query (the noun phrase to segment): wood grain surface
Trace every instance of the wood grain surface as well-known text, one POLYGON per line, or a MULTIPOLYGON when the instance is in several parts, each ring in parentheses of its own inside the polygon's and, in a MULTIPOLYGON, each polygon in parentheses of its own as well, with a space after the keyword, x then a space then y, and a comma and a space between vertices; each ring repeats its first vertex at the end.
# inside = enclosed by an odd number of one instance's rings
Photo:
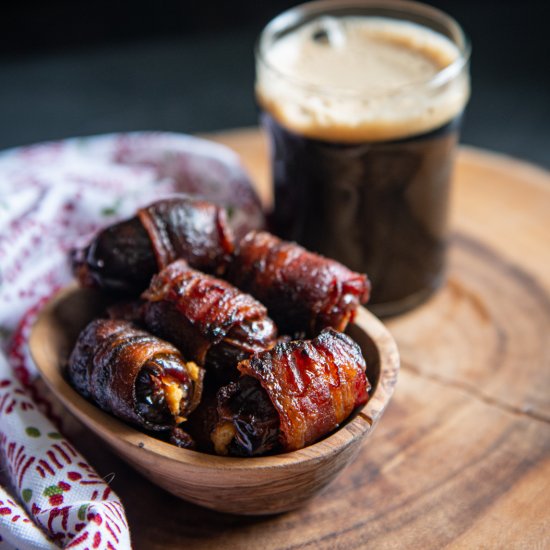
MULTIPOLYGON (((351 548, 549 548, 550 544, 550 174, 536 168, 501 156, 465 148, 459 152, 454 184, 452 237, 447 284, 420 308, 386 322, 401 350, 402 368, 396 393, 375 433, 356 459, 327 491, 296 512, 271 517, 249 518, 211 512, 181 501, 144 480, 89 437, 80 439, 79 447, 105 476, 113 476, 112 485, 125 502, 136 549, 179 548, 313 548, 318 549, 351 548)), ((269 201, 266 144, 256 130, 248 130, 210 136, 236 149, 258 184, 263 199, 269 201)))

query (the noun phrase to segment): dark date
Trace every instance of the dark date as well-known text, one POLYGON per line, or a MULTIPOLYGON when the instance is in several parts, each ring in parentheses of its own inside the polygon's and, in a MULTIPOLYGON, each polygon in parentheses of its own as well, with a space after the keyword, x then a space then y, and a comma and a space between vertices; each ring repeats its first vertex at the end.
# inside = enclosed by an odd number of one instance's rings
POLYGON ((225 210, 208 202, 186 197, 179 197, 159 201, 139 210, 135 217, 105 228, 85 248, 72 251, 72 264, 75 275, 83 286, 136 296, 145 289, 154 274, 178 258, 183 258, 193 267, 209 273, 224 273, 234 247, 232 233, 227 224, 225 210))
POLYGON ((280 450, 280 426, 279 416, 268 396, 258 381, 251 377, 245 376, 220 389, 217 395, 217 421, 211 432, 211 438, 214 450, 217 454, 244 457, 263 455, 280 450))

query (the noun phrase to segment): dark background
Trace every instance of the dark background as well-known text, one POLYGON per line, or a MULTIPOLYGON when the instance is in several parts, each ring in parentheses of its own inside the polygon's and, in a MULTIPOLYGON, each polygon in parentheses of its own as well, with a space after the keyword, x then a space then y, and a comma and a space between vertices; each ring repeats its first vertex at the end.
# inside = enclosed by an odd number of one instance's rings
MULTIPOLYGON (((283 0, 205 0, 198 2, 181 0, 149 1, 138 0, 81 2, 73 0, 3 2, 0 20, 0 149, 44 140, 117 131, 154 129, 184 132, 201 132, 256 124, 256 112, 252 90, 254 74, 253 45, 260 30, 275 14, 299 2, 283 0)), ((456 0, 435 0, 427 2, 448 12, 462 24, 473 43, 472 72, 473 94, 467 111, 462 142, 503 152, 550 167, 550 2, 529 0, 509 2, 501 0, 460 1, 456 0)))

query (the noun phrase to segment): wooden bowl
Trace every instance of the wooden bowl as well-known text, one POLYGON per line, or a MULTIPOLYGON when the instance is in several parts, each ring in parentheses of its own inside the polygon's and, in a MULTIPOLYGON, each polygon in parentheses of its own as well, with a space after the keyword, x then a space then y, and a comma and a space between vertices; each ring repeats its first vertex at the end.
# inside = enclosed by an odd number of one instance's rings
POLYGON ((101 314, 106 304, 96 292, 71 287, 61 292, 51 300, 41 312, 32 330, 30 341, 31 354, 45 382, 62 403, 84 424, 102 439, 116 453, 155 484, 184 499, 215 510, 232 513, 254 515, 278 513, 294 509, 325 488, 359 451, 361 444, 371 432, 380 418, 392 395, 399 370, 399 358, 395 342, 381 322, 361 307, 355 323, 348 332, 360 344, 367 363, 367 375, 373 387, 370 400, 336 431, 315 444, 300 450, 274 456, 254 458, 232 458, 215 456, 179 448, 151 437, 109 415, 80 396, 64 379, 62 369, 81 329, 90 321, 101 314))

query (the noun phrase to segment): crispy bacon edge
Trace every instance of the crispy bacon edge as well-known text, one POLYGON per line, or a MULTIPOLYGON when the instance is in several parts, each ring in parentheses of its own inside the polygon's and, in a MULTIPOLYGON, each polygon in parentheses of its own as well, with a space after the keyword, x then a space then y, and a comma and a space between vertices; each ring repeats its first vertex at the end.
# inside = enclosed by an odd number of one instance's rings
POLYGON ((181 257, 195 268, 212 273, 220 273, 224 271, 234 249, 234 238, 228 223, 226 213, 224 209, 211 203, 186 197, 179 197, 159 201, 138 210, 137 215, 150 238, 156 258, 159 271, 181 257))
POLYGON ((153 278, 149 287, 142 295, 144 301, 145 323, 152 332, 170 340, 187 356, 201 364, 205 364, 207 354, 211 347, 222 342, 239 349, 248 355, 271 348, 274 344, 277 336, 276 326, 267 314, 267 309, 250 295, 244 293, 229 283, 191 268, 184 260, 178 260, 169 265, 153 278))
POLYGON ((370 283, 366 275, 354 272, 338 262, 309 251, 295 243, 283 241, 277 237, 267 232, 250 231, 240 242, 228 274, 229 280, 244 291, 249 292, 267 306, 270 315, 277 324, 282 332, 292 333, 302 331, 309 335, 315 335, 324 328, 331 327, 339 331, 344 331, 348 323, 353 321, 358 305, 368 302, 370 294, 370 283))
POLYGON ((237 367, 241 374, 256 378, 267 393, 279 415, 282 447, 287 451, 297 450, 311 444, 336 428, 350 415, 355 408, 367 402, 370 385, 365 375, 366 363, 359 347, 349 336, 329 328, 324 330, 314 340, 283 343, 240 363, 237 367))

